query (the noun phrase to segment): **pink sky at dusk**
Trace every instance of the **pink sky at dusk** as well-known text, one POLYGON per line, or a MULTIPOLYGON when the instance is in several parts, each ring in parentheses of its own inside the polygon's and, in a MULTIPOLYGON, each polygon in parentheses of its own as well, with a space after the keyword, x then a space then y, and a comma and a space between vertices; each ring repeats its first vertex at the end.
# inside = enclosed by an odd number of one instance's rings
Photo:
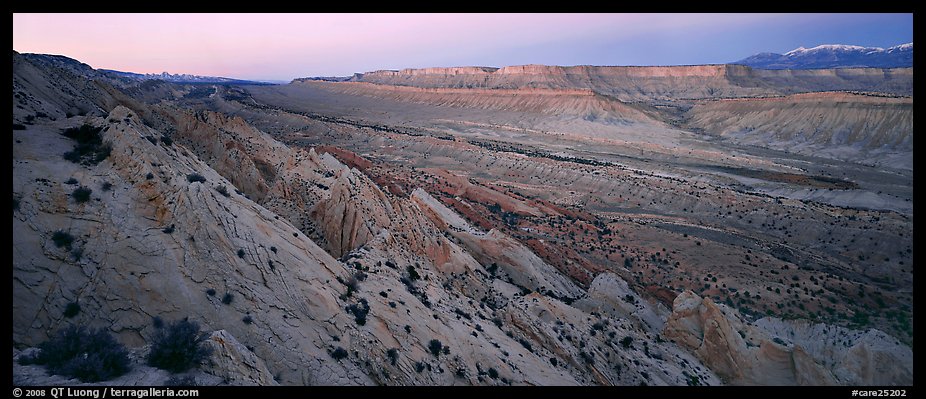
POLYGON ((912 14, 898 14, 829 16, 814 14, 786 15, 748 14, 539 14, 13 14, 13 49, 20 52, 62 54, 99 68, 145 73, 171 72, 253 79, 289 79, 306 76, 347 75, 355 72, 412 67, 469 65, 501 66, 534 63, 564 65, 586 64, 605 65, 633 65, 719 63, 734 61, 761 51, 783 52, 799 46, 813 46, 842 38, 814 31, 816 25, 830 34, 840 22, 848 26, 843 44, 888 46, 912 41, 912 14), (876 39, 871 35, 852 37, 850 31, 865 31, 857 25, 870 19, 871 25, 895 30, 876 39), (787 27, 800 22, 799 30, 787 27), (890 24, 884 18, 903 22, 890 24))

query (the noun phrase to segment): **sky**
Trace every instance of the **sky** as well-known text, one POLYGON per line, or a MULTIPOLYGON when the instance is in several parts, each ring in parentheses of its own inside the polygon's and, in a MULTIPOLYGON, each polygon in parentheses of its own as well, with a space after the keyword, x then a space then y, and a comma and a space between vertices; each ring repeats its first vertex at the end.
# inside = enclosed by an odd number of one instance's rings
POLYGON ((261 80, 287 80, 311 76, 343 76, 375 70, 450 66, 569 65, 689 65, 733 62, 760 52, 783 53, 799 47, 808 48, 823 44, 848 44, 884 48, 913 41, 913 14, 23 14, 13 14, 13 49, 19 52, 61 54, 99 68, 142 73, 167 72, 261 80))

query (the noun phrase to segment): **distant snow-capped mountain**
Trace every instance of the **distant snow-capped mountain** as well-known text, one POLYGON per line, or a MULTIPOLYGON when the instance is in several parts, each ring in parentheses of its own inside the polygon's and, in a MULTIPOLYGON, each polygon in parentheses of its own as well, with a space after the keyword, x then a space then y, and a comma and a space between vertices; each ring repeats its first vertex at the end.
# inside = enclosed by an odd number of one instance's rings
POLYGON ((754 55, 734 63, 761 69, 807 69, 830 68, 865 67, 891 68, 896 67, 913 67, 913 43, 907 43, 885 49, 878 47, 866 47, 850 45, 822 45, 811 48, 800 47, 784 54, 770 53, 762 53, 754 55))
POLYGON ((232 83, 238 84, 255 83, 261 83, 243 80, 221 77, 205 76, 186 74, 171 74, 167 72, 163 72, 159 74, 142 74, 112 70, 104 70, 101 71, 114 74, 121 77, 129 78, 139 80, 160 80, 175 83, 221 83, 225 84, 232 83))

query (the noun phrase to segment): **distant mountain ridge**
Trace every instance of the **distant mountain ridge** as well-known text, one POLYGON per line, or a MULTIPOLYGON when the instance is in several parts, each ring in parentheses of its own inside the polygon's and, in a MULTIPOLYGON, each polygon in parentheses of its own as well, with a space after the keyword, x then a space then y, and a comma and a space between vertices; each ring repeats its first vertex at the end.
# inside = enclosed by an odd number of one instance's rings
POLYGON ((244 80, 223 77, 205 76, 186 74, 172 74, 167 72, 163 72, 159 74, 143 74, 104 69, 99 70, 106 73, 114 74, 120 77, 138 80, 160 80, 173 83, 197 83, 230 84, 267 84, 267 82, 244 80))
POLYGON ((850 45, 821 45, 809 49, 802 47, 792 50, 784 54, 780 54, 767 52, 754 55, 733 63, 760 69, 810 69, 833 68, 871 67, 882 68, 900 68, 913 66, 913 42, 890 47, 886 49, 878 47, 866 47, 850 45))

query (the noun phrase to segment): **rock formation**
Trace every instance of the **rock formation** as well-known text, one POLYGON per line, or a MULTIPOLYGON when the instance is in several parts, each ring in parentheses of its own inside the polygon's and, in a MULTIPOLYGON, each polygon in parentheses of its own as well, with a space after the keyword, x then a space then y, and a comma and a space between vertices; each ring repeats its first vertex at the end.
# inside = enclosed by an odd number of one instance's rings
POLYGON ((709 298, 702 298, 687 290, 675 299, 672 312, 665 324, 663 335, 667 338, 690 350, 723 379, 731 384, 760 385, 913 385, 913 355, 912 350, 877 330, 858 331, 824 324, 816 324, 805 321, 788 321, 775 318, 762 318, 753 323, 743 322, 737 312, 721 304, 716 304, 709 298))

